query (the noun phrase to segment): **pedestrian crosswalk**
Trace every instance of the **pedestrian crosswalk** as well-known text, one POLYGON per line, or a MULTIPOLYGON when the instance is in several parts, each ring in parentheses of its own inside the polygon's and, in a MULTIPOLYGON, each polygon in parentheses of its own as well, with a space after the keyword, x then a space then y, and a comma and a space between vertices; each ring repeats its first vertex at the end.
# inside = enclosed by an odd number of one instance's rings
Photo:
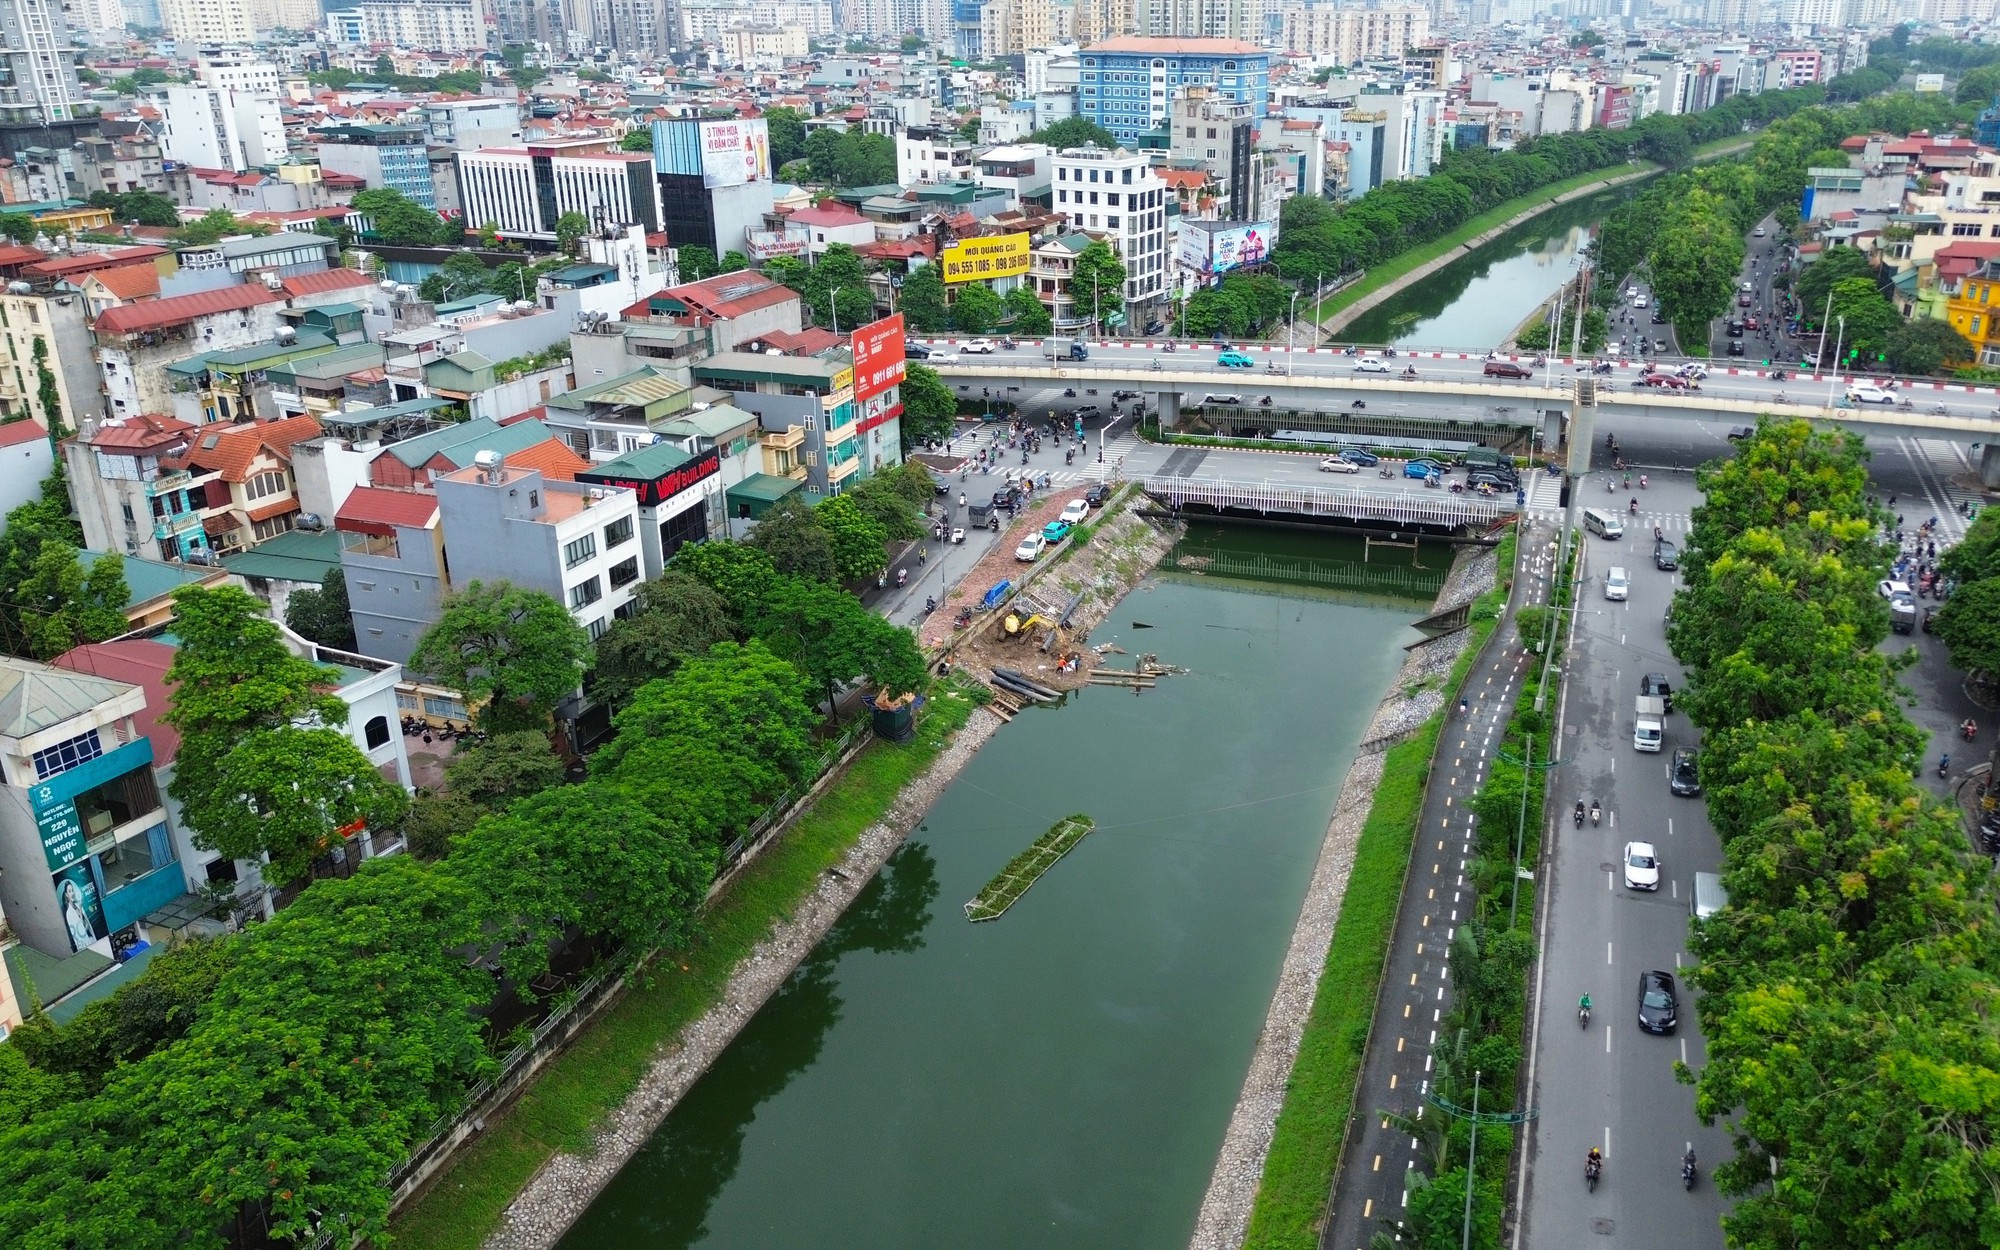
POLYGON ((1984 492, 1976 487, 1977 475, 1966 449, 1958 443, 1937 439, 1903 439, 1904 449, 1924 481, 1924 494, 1939 521, 1939 541, 1956 543, 1970 523, 1960 508, 1973 512, 1984 503, 1984 492))

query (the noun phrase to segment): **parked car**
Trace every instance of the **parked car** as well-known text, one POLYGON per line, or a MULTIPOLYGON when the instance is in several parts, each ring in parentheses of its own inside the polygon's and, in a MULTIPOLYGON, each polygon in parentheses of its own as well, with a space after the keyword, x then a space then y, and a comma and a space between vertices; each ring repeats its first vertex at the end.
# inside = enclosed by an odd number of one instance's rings
POLYGON ((1650 1033, 1665 1035, 1674 1032, 1678 1023, 1678 1000, 1674 977, 1665 971, 1653 970, 1640 974, 1638 990, 1638 1024, 1641 1029, 1650 1033))
POLYGON ((1100 508, 1107 502, 1110 495, 1110 488, 1102 483, 1096 483, 1087 489, 1084 498, 1088 506, 1092 508, 1100 508))
POLYGON ((1218 353, 1217 362, 1220 367, 1249 369, 1255 366, 1248 355, 1234 350, 1229 350, 1218 353))
POLYGON ((1322 460, 1318 466, 1319 471, 1326 472, 1349 474, 1358 474, 1360 469, 1359 465, 1352 461, 1338 457, 1331 457, 1322 460))
POLYGON ((1070 500, 1064 507, 1058 518, 1061 522, 1072 525, 1079 523, 1088 517, 1092 505, 1084 498, 1070 500))
POLYGON ((1726 435, 1727 441, 1734 442, 1742 441, 1752 436, 1755 432, 1755 427, 1747 425, 1735 425, 1730 427, 1726 435))
POLYGON ((1031 562, 1038 558, 1045 550, 1047 546, 1046 540, 1041 533, 1031 533, 1024 538, 1016 548, 1015 557, 1018 561, 1031 562))
POLYGON ((1673 795, 1684 797, 1695 797, 1700 795, 1701 789, 1697 773, 1695 751, 1689 748, 1679 748, 1673 754, 1670 766, 1670 789, 1673 795))
POLYGON ((1871 404, 1892 405, 1896 403, 1896 398, 1893 393, 1872 382, 1856 382, 1848 387, 1845 394, 1848 401, 1859 404, 1871 404))
POLYGON ((1391 372, 1390 367, 1384 360, 1370 357, 1361 359, 1354 367, 1354 372, 1386 374, 1391 372))
POLYGON ((1527 379, 1532 377, 1532 370, 1518 363, 1509 361, 1486 361, 1482 371, 1484 376, 1508 379, 1527 379))
POLYGON ((1625 888, 1638 890, 1657 891, 1659 885, 1660 865, 1653 843, 1636 841, 1625 843, 1623 851, 1623 875, 1625 888))
POLYGON ((1157 335, 1167 328, 1164 321, 1158 320, 1148 322, 1144 329, 1144 333, 1148 336, 1157 335))
POLYGON ((1058 519, 1047 523, 1042 532, 1043 539, 1050 545, 1058 544, 1068 536, 1073 528, 1072 524, 1066 521, 1058 519))
POLYGON ((1348 461, 1362 467, 1375 467, 1379 462, 1379 457, 1366 449, 1358 448, 1345 448, 1338 453, 1338 458, 1348 461))
POLYGON ((1414 479, 1423 479, 1444 473, 1444 466, 1435 460, 1418 459, 1406 462, 1403 469, 1403 477, 1414 479))

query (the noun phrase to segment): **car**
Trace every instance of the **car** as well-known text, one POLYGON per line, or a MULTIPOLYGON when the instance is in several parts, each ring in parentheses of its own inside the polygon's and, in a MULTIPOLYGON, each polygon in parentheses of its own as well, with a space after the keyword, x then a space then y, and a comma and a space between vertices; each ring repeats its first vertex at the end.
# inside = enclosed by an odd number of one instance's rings
POLYGON ((1760 328, 1759 320, 1756 316, 1752 315, 1744 317, 1744 324, 1747 330, 1755 331, 1760 328))
POLYGON ((1767 232, 1765 226, 1759 225, 1753 231, 1753 237, 1761 238, 1766 236, 1767 232))
POLYGON ((1021 500, 1021 493, 1017 487, 1009 486, 993 492, 991 496, 989 506, 995 508, 1017 508, 1021 500))
POLYGON ((1731 337, 1741 337, 1745 329, 1745 325, 1743 321, 1735 319, 1731 319, 1726 322, 1725 329, 1727 334, 1731 337))
POLYGON ((1672 685, 1663 673, 1647 673, 1642 676, 1639 693, 1643 696, 1660 698, 1666 710, 1671 711, 1673 704, 1672 685))
POLYGON ((1633 297, 1632 306, 1636 309, 1643 309, 1648 307, 1648 299, 1644 294, 1633 297))
POLYGON ((1017 561, 1032 562, 1046 550, 1047 542, 1041 533, 1031 533, 1025 537, 1017 547, 1014 554, 1017 561))
POLYGON ((1078 408, 1074 411, 1073 416, 1079 419, 1092 419, 1102 415, 1102 410, 1100 406, 1093 404, 1089 404, 1078 408))
POLYGON ((1730 427, 1726 435, 1727 442, 1740 442, 1754 435, 1755 427, 1747 425, 1735 425, 1730 427))
POLYGON ((1682 364, 1673 371, 1679 376, 1694 381, 1698 381, 1707 377, 1709 370, 1706 364, 1696 361, 1690 361, 1682 364))
POLYGON ((959 351, 951 349, 932 349, 928 355, 927 363, 934 364, 958 364, 962 360, 959 351))
POLYGON ((1608 569, 1605 577, 1604 594, 1606 599, 1612 601, 1627 601, 1629 594, 1629 575, 1625 567, 1613 566, 1608 569))
POLYGON ((1908 584, 1902 581, 1893 579, 1884 579, 1878 583, 1878 592, 1884 599, 1893 599, 1899 597, 1912 597, 1913 593, 1908 584))
POLYGON ((1331 457, 1321 460, 1318 466, 1319 471, 1326 472, 1348 474, 1359 474, 1360 466, 1352 461, 1338 457, 1331 457))
POLYGON ((1673 754, 1670 765, 1670 789, 1673 795, 1684 797, 1696 797, 1702 793, 1697 773, 1695 750, 1688 748, 1679 748, 1673 754))
POLYGON ((954 527, 950 532, 949 541, 954 545, 961 545, 965 542, 966 532, 963 527, 954 527))
POLYGON ((1489 468, 1480 468, 1468 472, 1465 485, 1475 489, 1483 485, 1502 491, 1516 491, 1520 489, 1518 478, 1510 474, 1489 468))
POLYGON ((990 340, 976 339, 964 341, 959 345, 959 350, 964 353, 979 354, 991 354, 997 349, 990 340))
POLYGON ((1079 523, 1088 517, 1091 507, 1090 503, 1086 499, 1078 498, 1070 501, 1065 505, 1058 518, 1061 522, 1072 525, 1079 523))
POLYGON ((1073 525, 1060 519, 1046 523, 1041 536, 1048 544, 1053 545, 1060 543, 1072 532, 1073 525))
POLYGON ((1674 571, 1678 566, 1678 549, 1672 541, 1661 538, 1656 540, 1653 556, 1657 570, 1674 571))
POLYGON ((1657 891, 1659 885, 1660 867, 1653 843, 1636 841, 1625 843, 1622 857, 1624 884, 1628 889, 1657 891))
POLYGON ((1656 372, 1643 375, 1639 381, 1644 386, 1663 389, 1678 390, 1689 389, 1692 384, 1689 380, 1672 373, 1656 372))
POLYGON ((1229 406, 1242 404, 1242 396, 1232 393, 1224 394, 1207 394, 1203 397, 1202 406, 1215 405, 1229 406))
POLYGON ((1232 350, 1219 352, 1217 359, 1218 366, 1226 368, 1239 368, 1246 369, 1254 367, 1253 361, 1244 353, 1232 350))
POLYGON ((1121 401, 1140 398, 1141 392, 1134 390, 1125 389, 1123 390, 1114 390, 1111 397, 1116 401, 1121 401))
POLYGON ((1375 358, 1362 358, 1354 367, 1354 372, 1387 374, 1391 371, 1389 366, 1385 361, 1375 358))
POLYGON ((1159 320, 1154 320, 1147 323, 1144 329, 1144 333, 1149 337, 1160 333, 1166 329, 1166 322, 1159 320))
POLYGON ((1345 448, 1338 453, 1338 458, 1348 461, 1362 467, 1375 467, 1379 462, 1379 457, 1366 449, 1358 448, 1345 448))
POLYGON ((1673 1033, 1678 1023, 1678 1002, 1676 985, 1672 974, 1659 970, 1652 970, 1640 974, 1638 990, 1638 1025, 1645 1032, 1663 1035, 1673 1033))
POLYGON ((905 354, 906 360, 912 360, 923 361, 929 359, 932 354, 931 350, 923 345, 915 342, 906 340, 905 347, 905 354))
POLYGON ((1850 402, 1858 404, 1871 404, 1892 405, 1896 403, 1896 398, 1893 393, 1872 382, 1858 382, 1849 386, 1846 391, 1846 397, 1850 402))
POLYGON ((1654 352, 1657 354, 1663 354, 1669 349, 1666 340, 1657 338, 1654 342, 1654 352))
POLYGON ((1749 281, 1742 281, 1739 286, 1739 292, 1746 294, 1751 293, 1754 289, 1753 284, 1749 281))
POLYGON ((1638 299, 1640 292, 1636 286, 1629 286, 1625 292, 1625 297, 1629 300, 1638 299))
POLYGON ((1445 470, 1445 466, 1440 462, 1425 457, 1406 462, 1403 469, 1404 478, 1425 479, 1435 474, 1440 476, 1445 470))
POLYGON ((1650 318, 1650 323, 1658 325, 1666 324, 1666 318, 1663 312, 1655 311, 1650 318))
POLYGON ((1084 498, 1085 502, 1092 508, 1100 508, 1107 502, 1110 495, 1110 488, 1101 482, 1093 485, 1087 489, 1084 498))
POLYGON ((1737 305, 1741 308, 1748 308, 1752 306, 1752 297, 1748 294, 1740 294, 1737 298, 1737 305))
POLYGON ((1483 368, 1483 376, 1510 379, 1530 379, 1533 375, 1531 369, 1518 363, 1507 361, 1486 361, 1483 368))
POLYGON ((1741 357, 1745 355, 1745 346, 1742 338, 1733 338, 1728 342, 1727 354, 1732 357, 1741 357))

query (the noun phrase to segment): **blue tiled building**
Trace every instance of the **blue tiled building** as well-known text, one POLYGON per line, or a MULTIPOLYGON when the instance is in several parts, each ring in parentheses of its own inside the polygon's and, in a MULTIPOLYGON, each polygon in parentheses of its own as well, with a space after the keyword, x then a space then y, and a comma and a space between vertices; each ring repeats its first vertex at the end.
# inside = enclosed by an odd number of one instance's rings
POLYGON ((1256 118, 1267 115, 1269 91, 1269 57, 1267 51, 1247 42, 1222 38, 1122 36, 1094 44, 1081 52, 1077 114, 1106 128, 1123 146, 1134 147, 1139 136, 1168 122, 1172 101, 1185 86, 1211 86, 1222 96, 1252 105, 1256 118))

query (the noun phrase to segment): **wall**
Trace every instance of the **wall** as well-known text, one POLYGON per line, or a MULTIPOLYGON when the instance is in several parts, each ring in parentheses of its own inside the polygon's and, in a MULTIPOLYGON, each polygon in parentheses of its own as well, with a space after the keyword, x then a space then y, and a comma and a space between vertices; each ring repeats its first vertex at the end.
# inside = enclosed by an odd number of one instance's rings
MULTIPOLYGON (((441 531, 397 528, 398 554, 394 559, 343 548, 342 562, 358 646, 364 655, 405 665, 422 635, 439 617, 445 588, 440 550, 441 531)), ((354 541, 343 535, 343 543, 354 541)))
POLYGON ((40 484, 51 472, 54 462, 50 444, 45 435, 0 448, 0 533, 4 533, 4 516, 22 504, 40 498, 40 484))
POLYGON ((378 443, 362 443, 359 451, 343 439, 322 437, 295 444, 292 450, 295 488, 303 512, 317 514, 330 523, 354 487, 368 484, 369 464, 382 450, 378 443))

